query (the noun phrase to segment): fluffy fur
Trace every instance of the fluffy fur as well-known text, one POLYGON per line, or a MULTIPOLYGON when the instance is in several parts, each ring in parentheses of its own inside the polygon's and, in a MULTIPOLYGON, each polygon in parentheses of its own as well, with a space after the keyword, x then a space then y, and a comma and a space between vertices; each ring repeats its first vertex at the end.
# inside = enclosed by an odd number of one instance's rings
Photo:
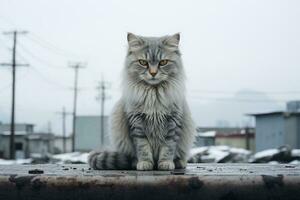
POLYGON ((155 169, 162 170, 172 170, 175 168, 185 168, 189 152, 193 139, 194 127, 191 116, 185 97, 185 76, 182 64, 180 51, 178 47, 180 38, 179 34, 161 37, 141 37, 128 32, 128 52, 126 58, 123 80, 123 93, 121 98, 116 105, 112 115, 112 137, 115 147, 115 151, 110 151, 92 152, 89 157, 89 163, 92 168, 97 169, 126 169, 149 170, 155 169), (167 64, 161 65, 161 60, 167 60, 167 64))

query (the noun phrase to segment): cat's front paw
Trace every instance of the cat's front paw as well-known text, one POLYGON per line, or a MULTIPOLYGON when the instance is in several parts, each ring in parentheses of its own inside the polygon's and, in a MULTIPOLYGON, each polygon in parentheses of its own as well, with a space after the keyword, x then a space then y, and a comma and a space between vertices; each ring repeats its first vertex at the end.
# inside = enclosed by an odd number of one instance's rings
POLYGON ((148 161, 139 161, 137 164, 137 170, 143 171, 152 170, 153 170, 153 163, 148 161))
POLYGON ((162 161, 158 163, 158 170, 173 170, 175 169, 175 165, 173 161, 162 161))

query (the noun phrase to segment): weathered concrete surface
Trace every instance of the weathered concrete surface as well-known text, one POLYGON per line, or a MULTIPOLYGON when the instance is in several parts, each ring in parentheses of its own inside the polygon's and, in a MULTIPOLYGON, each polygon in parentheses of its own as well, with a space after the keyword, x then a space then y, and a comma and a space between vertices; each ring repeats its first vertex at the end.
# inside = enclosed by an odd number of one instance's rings
POLYGON ((139 199, 143 200, 152 199, 182 199, 186 200, 191 199, 203 199, 207 200, 214 199, 224 200, 271 199, 300 199, 300 166, 292 165, 242 164, 191 164, 185 171, 180 170, 171 172, 155 171, 144 172, 132 171, 98 171, 90 170, 87 165, 29 165, 7 166, 0 166, 0 200, 7 200, 14 199, 18 200, 27 199, 34 200, 39 199, 48 200, 91 199, 139 199))

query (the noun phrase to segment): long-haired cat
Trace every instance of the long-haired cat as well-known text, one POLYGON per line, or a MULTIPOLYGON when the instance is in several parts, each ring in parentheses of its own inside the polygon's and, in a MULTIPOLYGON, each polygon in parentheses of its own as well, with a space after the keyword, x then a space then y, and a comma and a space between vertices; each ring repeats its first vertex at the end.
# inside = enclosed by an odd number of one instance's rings
POLYGON ((143 37, 128 33, 127 37, 128 43, 128 47, 123 78, 123 92, 121 98, 116 105, 112 115, 112 129, 111 133, 115 150, 113 151, 91 152, 89 159, 90 166, 94 169, 126 169, 149 170, 157 169, 160 170, 172 170, 175 168, 185 168, 189 152, 193 139, 194 127, 190 112, 185 97, 185 75, 181 59, 179 48, 180 34, 175 34, 171 36, 157 37, 143 37))

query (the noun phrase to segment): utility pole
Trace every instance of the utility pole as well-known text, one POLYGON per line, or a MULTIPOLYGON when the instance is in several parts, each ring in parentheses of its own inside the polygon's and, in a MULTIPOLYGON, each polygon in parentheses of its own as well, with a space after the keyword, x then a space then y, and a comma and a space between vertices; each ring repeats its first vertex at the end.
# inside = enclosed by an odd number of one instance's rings
POLYGON ((71 115, 74 114, 70 112, 66 112, 66 110, 64 106, 62 109, 62 112, 57 112, 57 114, 61 114, 62 116, 62 125, 63 141, 63 153, 66 153, 66 117, 67 115, 71 115))
POLYGON ((74 153, 75 149, 75 144, 76 130, 75 132, 76 124, 76 119, 77 105, 77 101, 78 85, 78 69, 86 67, 81 63, 76 63, 69 66, 74 69, 75 73, 74 84, 74 94, 73 111, 73 119, 72 142, 72 150, 74 153))
POLYGON ((254 137, 251 135, 255 135, 253 134, 255 133, 251 132, 251 122, 252 118, 250 116, 247 121, 245 121, 244 129, 245 131, 245 140, 246 148, 247 150, 251 150, 251 137, 254 137))
POLYGON ((12 68, 12 101, 11 114, 11 118, 10 133, 11 131, 10 138, 10 159, 15 159, 15 146, 14 142, 15 138, 15 95, 16 75, 16 66, 30 66, 27 64, 17 64, 16 61, 16 55, 17 39, 17 35, 20 34, 25 34, 28 32, 24 31, 15 31, 17 30, 9 32, 5 32, 2 34, 9 35, 13 34, 13 44, 12 59, 12 63, 0 63, 1 66, 11 66, 12 68))
POLYGON ((249 150, 250 150, 250 130, 248 126, 246 126, 245 129, 246 143, 246 149, 249 150))
POLYGON ((99 92, 98 96, 95 98, 100 101, 101 110, 100 111, 100 131, 101 145, 103 148, 104 144, 104 118, 105 110, 104 112, 105 106, 104 108, 105 102, 106 99, 107 101, 108 97, 106 94, 106 90, 108 89, 109 84, 107 82, 106 83, 102 77, 102 80, 101 80, 96 88, 99 92))

